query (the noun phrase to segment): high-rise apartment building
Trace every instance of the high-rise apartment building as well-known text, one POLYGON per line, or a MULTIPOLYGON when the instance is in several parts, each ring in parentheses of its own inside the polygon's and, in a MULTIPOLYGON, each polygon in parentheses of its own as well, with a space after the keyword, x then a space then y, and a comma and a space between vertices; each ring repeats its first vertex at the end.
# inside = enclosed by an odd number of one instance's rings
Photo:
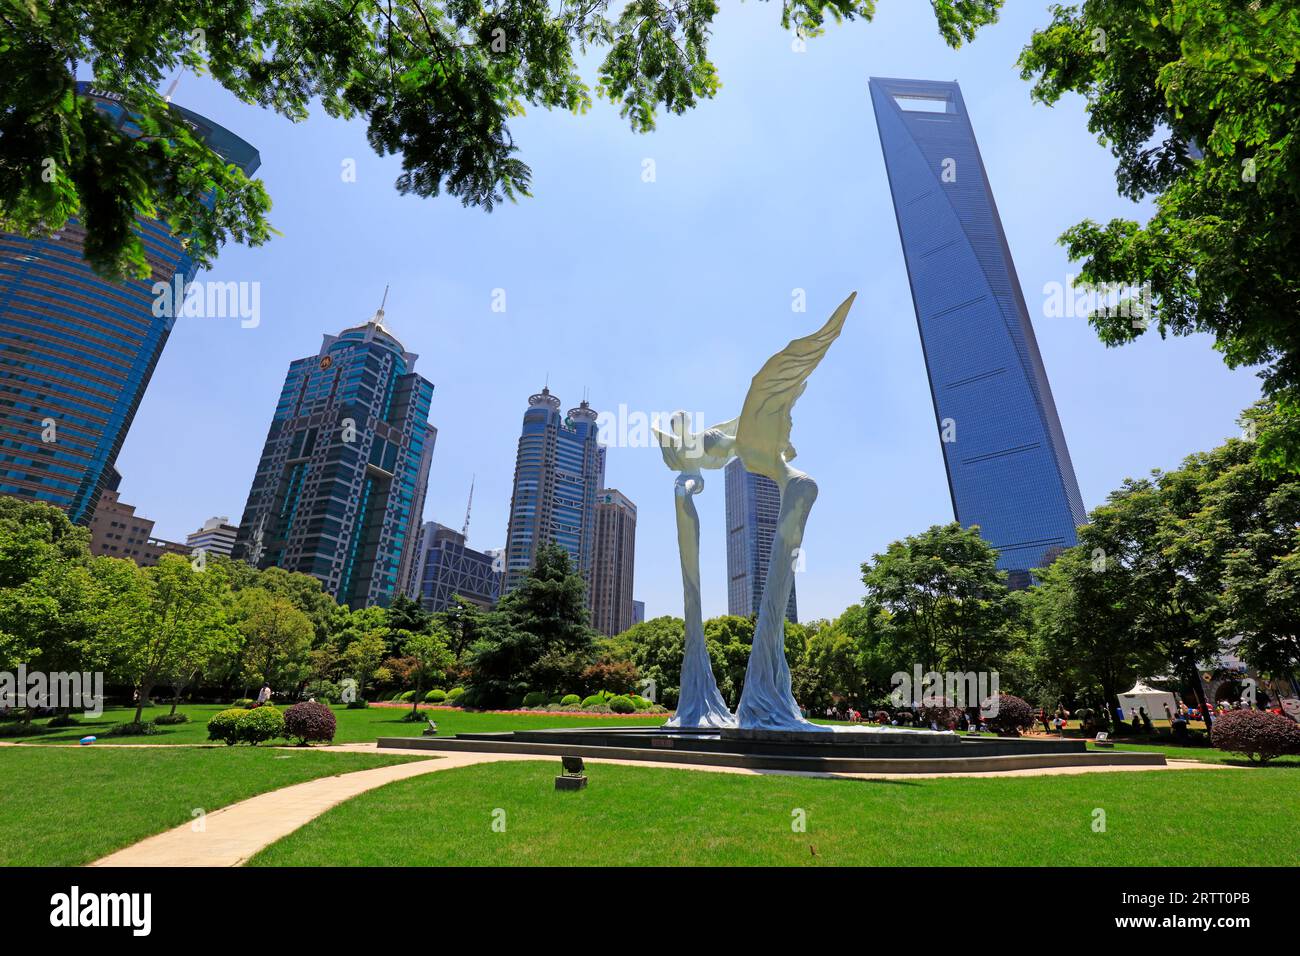
POLYGON ((585 399, 565 415, 560 413, 561 401, 546 388, 530 397, 519 438, 505 554, 504 594, 514 588, 533 565, 538 548, 551 540, 569 552, 572 562, 590 586, 595 528, 595 503, 602 469, 597 437, 596 412, 585 399))
POLYGON ((633 587, 637 509, 633 502, 616 489, 600 489, 596 498, 594 555, 590 587, 590 602, 593 627, 602 634, 612 636, 627 630, 635 622, 634 613, 633 587))
POLYGON ((291 362, 239 526, 235 554, 261 567, 275 566, 316 576, 336 599, 354 608, 389 603, 409 576, 409 562, 414 559, 414 540, 422 514, 436 429, 427 422, 434 386, 413 371, 417 360, 382 323, 383 308, 368 322, 325 337, 318 354, 291 362))
POLYGON ((201 550, 210 555, 220 555, 229 557, 232 553, 238 535, 238 526, 231 524, 228 516, 220 516, 207 519, 200 528, 187 536, 186 544, 194 553, 201 550))
MULTIPOLYGON (((166 283, 170 289, 192 280, 198 270, 177 236, 161 221, 139 215, 136 222, 152 275, 116 283, 97 276, 83 259, 85 231, 72 221, 60 233, 36 240, 0 231, 0 493, 51 503, 67 511, 74 523, 89 523, 175 320, 170 314, 156 315, 154 283, 166 283)), ((173 104, 173 108, 210 147, 251 176, 261 163, 253 146, 200 115, 173 104)), ((80 83, 77 90, 126 136, 140 135, 130 111, 118 98, 80 83)))
POLYGON ((962 95, 958 83, 872 78, 870 88, 927 368, 955 516, 963 526, 979 525, 982 536, 999 551, 999 567, 1009 572, 1011 585, 1028 584, 1031 571, 1077 541, 1076 528, 1086 521, 1086 514, 1026 305, 962 95))
MULTIPOLYGON (((744 617, 758 614, 769 567, 780 505, 779 486, 769 478, 746 471, 739 459, 732 459, 724 468, 728 583, 728 613, 744 617)), ((796 588, 793 583, 786 611, 787 620, 797 622, 796 588)), ((794 555, 785 560, 796 560, 794 555)))

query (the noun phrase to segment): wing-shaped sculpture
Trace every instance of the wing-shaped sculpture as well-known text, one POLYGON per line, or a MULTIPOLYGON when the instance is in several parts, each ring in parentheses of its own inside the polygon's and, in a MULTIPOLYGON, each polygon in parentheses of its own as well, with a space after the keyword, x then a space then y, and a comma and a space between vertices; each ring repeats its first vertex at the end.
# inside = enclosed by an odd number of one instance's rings
POLYGON ((685 411, 677 411, 672 414, 669 421, 670 432, 665 432, 652 426, 652 431, 660 446, 665 463, 672 470, 685 473, 696 473, 703 469, 715 469, 723 467, 734 455, 733 445, 739 419, 734 419, 715 425, 700 432, 690 432, 687 427, 688 417, 685 411))
POLYGON ((753 378, 736 429, 736 452, 750 472, 776 479, 784 471, 782 463, 795 457, 790 441, 793 406, 804 390, 809 377, 840 333, 856 295, 852 293, 835 311, 823 327, 810 335, 792 341, 780 352, 770 358, 753 378))

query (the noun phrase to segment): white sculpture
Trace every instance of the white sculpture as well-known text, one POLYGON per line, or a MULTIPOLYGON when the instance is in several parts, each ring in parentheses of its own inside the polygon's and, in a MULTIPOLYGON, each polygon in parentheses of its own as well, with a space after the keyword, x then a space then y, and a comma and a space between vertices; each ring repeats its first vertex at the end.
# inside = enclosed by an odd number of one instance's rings
POLYGON ((840 332, 857 293, 853 293, 839 306, 821 330, 792 342, 766 362, 752 381, 740 417, 694 434, 686 430, 687 414, 677 411, 670 420, 671 433, 655 430, 666 465, 679 473, 676 483, 676 513, 685 602, 685 644, 678 709, 669 727, 738 727, 746 729, 827 731, 831 728, 805 721, 792 695, 790 674, 784 653, 785 610, 793 584, 794 565, 818 487, 808 475, 789 466, 796 453, 790 442, 793 406, 806 387, 807 380, 840 332), (768 477, 779 486, 781 504, 742 696, 734 719, 717 689, 703 636, 700 600, 699 549, 699 520, 693 499, 703 488, 702 469, 719 469, 736 456, 749 472, 768 477))

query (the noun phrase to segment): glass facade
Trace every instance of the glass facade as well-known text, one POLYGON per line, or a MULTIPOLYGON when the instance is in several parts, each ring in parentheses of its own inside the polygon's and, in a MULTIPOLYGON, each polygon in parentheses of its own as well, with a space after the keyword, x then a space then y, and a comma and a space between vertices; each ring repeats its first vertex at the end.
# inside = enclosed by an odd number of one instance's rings
POLYGON ((456 596, 485 609, 492 607, 499 596, 501 576, 496 569, 496 554, 468 549, 465 535, 433 521, 423 524, 415 551, 410 596, 430 612, 439 612, 449 607, 456 596))
MULTIPOLYGON (((730 460, 724 469, 728 583, 728 614, 750 617, 758 614, 767 577, 780 507, 780 489, 770 478, 748 472, 738 458, 730 460)), ((797 623, 797 586, 792 583, 786 610, 786 619, 797 623)))
POLYGON ((371 322, 325 338, 319 354, 291 362, 240 524, 234 555, 262 567, 275 566, 316 576, 337 600, 354 608, 389 602, 409 575, 437 431, 428 421, 434 385, 412 371, 417 358, 381 325, 382 311, 371 322))
POLYGON ((956 519, 964 526, 978 525, 984 538, 999 550, 999 567, 1009 573, 1012 585, 1028 584, 1030 570, 1049 562, 1059 550, 1077 543, 1076 528, 1086 521, 1086 514, 1029 316, 961 92, 957 83, 871 78, 870 89, 917 318, 956 519))
POLYGON ((585 399, 565 416, 560 413, 560 400, 546 389, 530 397, 519 440, 505 555, 505 593, 517 585, 533 564, 539 545, 552 540, 569 552, 575 568, 581 572, 590 590, 595 528, 595 502, 603 471, 603 461, 597 441, 596 413, 585 399))
MULTIPOLYGON (((154 282, 191 282, 197 268, 165 223, 141 216, 134 227, 143 241, 151 272, 149 279, 114 282, 98 277, 83 260, 85 232, 75 221, 50 237, 32 239, 0 231, 0 493, 49 502, 67 511, 74 522, 89 523, 175 320, 154 314, 154 282)), ((250 176, 261 163, 254 147, 196 113, 172 106, 211 147, 250 176)), ((79 93, 94 100, 98 109, 128 135, 139 135, 130 112, 116 98, 79 83, 79 93)))

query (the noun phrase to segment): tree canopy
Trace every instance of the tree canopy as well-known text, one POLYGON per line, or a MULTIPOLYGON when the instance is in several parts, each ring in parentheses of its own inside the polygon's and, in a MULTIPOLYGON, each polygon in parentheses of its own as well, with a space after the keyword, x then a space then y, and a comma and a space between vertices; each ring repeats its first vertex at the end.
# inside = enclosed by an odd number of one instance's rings
MULTIPOLYGON (((580 74, 579 59, 602 50, 593 91, 614 102, 635 132, 652 130, 660 110, 678 115, 718 92, 720 81, 707 49, 718 0, 628 0, 613 14, 609 0, 514 0, 502 3, 455 0, 146 0, 112 5, 90 0, 32 0, 3 4, 0 74, 0 225, 29 235, 54 233, 75 217, 86 229, 85 255, 95 269, 108 276, 148 276, 149 267, 133 221, 138 213, 160 216, 185 238, 193 259, 206 266, 226 239, 257 245, 268 240, 270 199, 260 182, 229 166, 193 133, 158 88, 180 69, 209 76, 243 102, 268 108, 293 121, 305 120, 313 100, 330 116, 362 119, 375 152, 402 156, 397 190, 425 197, 447 194, 484 209, 531 194, 532 172, 519 153, 509 124, 530 106, 584 113, 592 103, 593 88, 580 74), (135 115, 138 136, 124 134, 74 90, 78 68, 89 74, 91 86, 119 97, 135 115)), ((780 0, 780 24, 806 38, 821 33, 826 20, 872 19, 876 0, 780 0)), ((941 37, 955 48, 995 18, 1003 0, 931 0, 941 37)))

